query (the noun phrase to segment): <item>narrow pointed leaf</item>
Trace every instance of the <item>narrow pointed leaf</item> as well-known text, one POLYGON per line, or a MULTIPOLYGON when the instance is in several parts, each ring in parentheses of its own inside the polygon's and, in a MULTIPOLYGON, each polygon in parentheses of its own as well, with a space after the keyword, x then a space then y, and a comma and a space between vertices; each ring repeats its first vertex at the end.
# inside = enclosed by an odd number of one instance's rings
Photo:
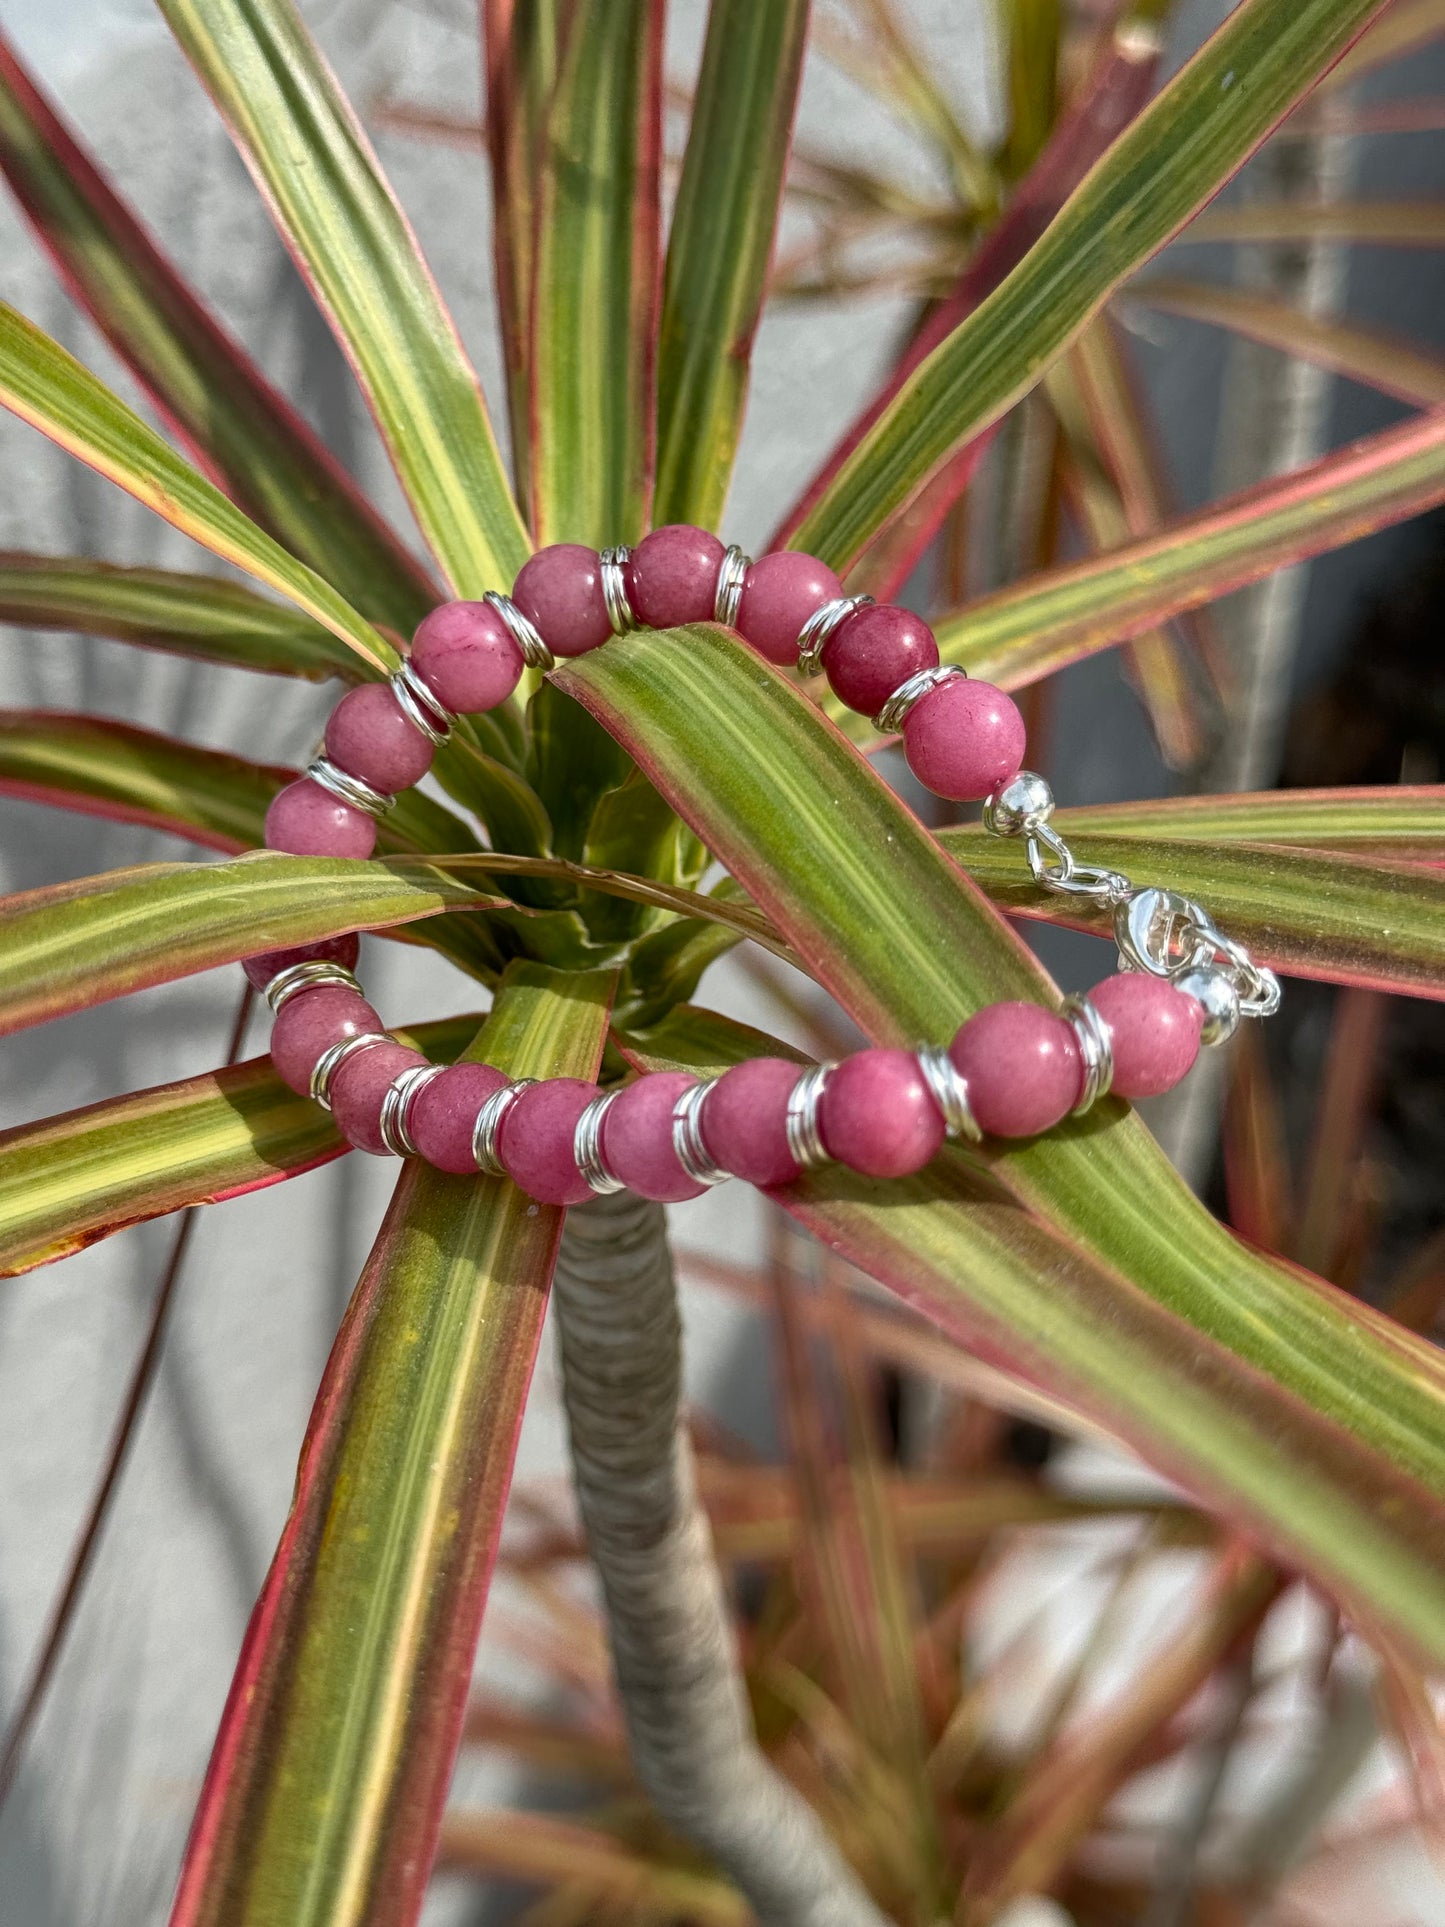
POLYGON ((1011 688, 1029 684, 1081 657, 1116 644, 1183 610, 1192 609, 1272 572, 1424 511, 1445 499, 1445 416, 1445 409, 1405 422, 1285 477, 1264 482, 1172 524, 1158 534, 1014 585, 935 624, 944 658, 967 667, 970 673, 1011 688))
POLYGON ((277 947, 307 943, 361 928, 384 928, 437 914, 455 906, 493 907, 497 898, 480 896, 418 859, 357 860, 291 857, 260 853, 212 864, 150 864, 0 900, 0 1034, 277 947))
POLYGON ((1071 808, 1056 812, 1055 820, 1066 838, 1076 834, 1291 845, 1439 862, 1445 859, 1445 786, 1404 785, 1190 796, 1071 808))
POLYGON ((1379 10, 1379 0, 1243 0, 1209 41, 1113 144, 1016 269, 916 370, 843 464, 793 535, 794 545, 845 566, 955 451, 986 428, 1031 386, 1121 281, 1189 222, 1379 10))
POLYGON ((161 10, 228 124, 286 240, 328 315, 361 383, 423 534, 458 595, 509 586, 528 552, 528 542, 506 478, 478 384, 415 239, 362 129, 289 0, 161 0, 161 10))
POLYGON ((74 358, 13 309, 0 302, 0 402, 218 556, 281 592, 375 667, 388 669, 396 662, 395 650, 328 585, 261 530, 74 358))
MULTIPOLYGON (((565 665, 559 676, 629 748, 661 790, 794 945, 805 965, 877 1042, 905 1045, 946 1040, 969 1010, 999 998, 1052 996, 1036 964, 907 810, 792 686, 721 630, 701 627, 633 638, 565 665)), ((1262 1395, 1300 1403, 1312 1426, 1354 1460, 1353 1501, 1371 1511, 1370 1486, 1403 1479, 1436 1508, 1445 1496, 1445 1372, 1425 1348, 1381 1318, 1234 1241, 1188 1192, 1138 1120, 1112 1099, 1034 1143, 990 1149, 993 1177, 1091 1262, 1121 1276, 1140 1313, 1175 1330, 1173 1365, 1142 1378, 1136 1396, 1151 1408, 1182 1398, 1195 1371, 1194 1340, 1219 1346, 1222 1380, 1241 1411, 1262 1395)), ((1408 1618, 1417 1647, 1445 1648, 1445 1570, 1435 1561, 1428 1595, 1399 1581, 1421 1546, 1414 1526, 1385 1566, 1363 1561, 1348 1577, 1350 1592, 1396 1622, 1408 1618)), ((1337 1487, 1315 1489, 1310 1561, 1324 1561, 1339 1585, 1337 1487)), ((1280 1485, 1258 1492, 1277 1534, 1296 1535, 1300 1523, 1289 1501, 1273 1512, 1280 1485)), ((1212 1483, 1223 1432, 1200 1434, 1193 1480, 1212 1483)), ((1283 1482, 1289 1469, 1266 1446, 1252 1461, 1283 1482)), ((904 1236, 906 1212, 890 1190, 889 1218, 904 1236)), ((1095 1325, 1100 1342, 1113 1348, 1118 1336, 1107 1319, 1095 1325)))
MULTIPOLYGON (((1200 901, 1228 934, 1245 944, 1257 958, 1288 974, 1445 999, 1445 875, 1416 866, 1393 866, 1379 858, 1330 856, 1258 843, 1246 845, 1084 833, 1071 846, 1079 860, 1122 870, 1138 882, 1157 883, 1200 901)), ((970 830, 944 829, 938 839, 1000 906, 1013 913, 1110 935, 1113 915, 1038 888, 1021 862, 1019 847, 970 830)))
POLYGON ((1365 246, 1430 247, 1445 245, 1445 209, 1435 202, 1387 202, 1339 201, 1326 204, 1250 201, 1209 210, 1184 237, 1193 242, 1291 243, 1325 239, 1365 246))
POLYGON ((1327 85, 1330 92, 1349 88, 1356 80, 1384 65, 1425 47, 1445 33, 1445 7, 1440 0, 1396 0, 1329 77, 1327 85))
MULTIPOLYGON (((452 1176, 409 1161, 332 1351, 303 1447, 292 1509, 246 1636, 187 1848, 172 1927, 332 1927, 339 1921, 383 1920, 408 1927, 420 1912, 462 1727, 477 1641, 564 1212, 535 1204, 504 1180, 452 1176)), ((594 1076, 605 1033, 610 980, 514 967, 471 1051, 514 1076, 594 1076)))
POLYGON ((746 404, 751 347, 762 307, 781 199, 809 19, 809 0, 713 0, 667 252, 658 364, 658 446, 655 524, 720 525, 746 404))
POLYGON ((298 608, 274 601, 228 579, 147 568, 126 568, 92 559, 0 552, 0 621, 38 629, 70 631, 116 639, 197 659, 315 681, 362 679, 369 667, 351 646, 298 608))
POLYGON ((1290 304, 1234 286, 1158 276, 1132 284, 1126 301, 1157 311, 1222 327, 1422 408, 1445 407, 1445 360, 1410 342, 1383 333, 1308 314, 1290 304))
MULTIPOLYGON (((343 1154, 348 1148, 321 1107, 290 1090, 263 1058, 85 1107, 0 1133, 0 1275, 11 1276, 62 1258, 130 1226, 192 1205, 216 1202, 285 1180, 343 1154)), ((474 1036, 479 1018, 466 1016, 394 1030, 394 1034, 439 1062, 452 1062, 474 1036)))
POLYGON ((200 464, 245 511, 367 614, 406 636, 438 598, 422 569, 311 430, 183 281, 45 99, 4 39, 0 36, 0 167, 66 283, 200 464))
POLYGON ((663 8, 659 0, 576 0, 568 10, 559 77, 544 129, 531 326, 532 422, 529 454, 534 527, 538 542, 578 541, 600 548, 635 541, 648 525, 655 443, 654 365, 660 264, 659 201, 663 8))

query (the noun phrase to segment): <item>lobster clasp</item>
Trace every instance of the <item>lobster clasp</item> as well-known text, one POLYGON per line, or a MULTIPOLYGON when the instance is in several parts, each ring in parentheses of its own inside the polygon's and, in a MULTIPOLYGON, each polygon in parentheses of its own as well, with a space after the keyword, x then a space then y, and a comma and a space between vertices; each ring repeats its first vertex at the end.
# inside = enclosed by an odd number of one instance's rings
POLYGON ((1160 977, 1172 977, 1201 963, 1213 949, 1207 934, 1212 928, 1208 915, 1199 904, 1176 891, 1151 886, 1134 891, 1117 906, 1113 923, 1122 967, 1138 969, 1160 977))

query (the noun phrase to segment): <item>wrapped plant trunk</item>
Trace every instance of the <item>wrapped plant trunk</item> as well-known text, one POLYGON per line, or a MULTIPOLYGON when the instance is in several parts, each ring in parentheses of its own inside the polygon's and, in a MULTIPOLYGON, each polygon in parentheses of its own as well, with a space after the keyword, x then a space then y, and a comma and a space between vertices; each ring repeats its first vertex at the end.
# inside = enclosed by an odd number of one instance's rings
POLYGON ((683 1836, 725 1868, 765 1922, 781 1927, 881 1927, 883 1919, 804 1800, 759 1751, 707 1521, 697 1495, 692 1450, 680 1421, 681 1337, 673 1266, 662 1207, 622 1191, 571 1211, 554 1277, 554 1295, 575 1486, 588 1541, 605 1596, 613 1657, 637 1774, 663 1817, 683 1836))

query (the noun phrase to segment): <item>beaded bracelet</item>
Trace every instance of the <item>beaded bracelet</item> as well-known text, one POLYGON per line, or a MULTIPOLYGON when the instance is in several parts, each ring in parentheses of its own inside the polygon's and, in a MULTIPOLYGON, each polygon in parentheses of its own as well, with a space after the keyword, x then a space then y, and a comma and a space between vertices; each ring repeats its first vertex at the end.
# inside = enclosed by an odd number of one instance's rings
POLYGON ((266 818, 267 846, 296 855, 370 856, 378 817, 425 774, 458 714, 488 711, 509 697, 527 666, 542 671, 633 630, 714 620, 731 627, 771 662, 825 674, 840 700, 901 740, 911 770, 928 787, 950 800, 981 800, 991 834, 1022 837, 1030 872, 1041 886, 1111 907, 1121 968, 1057 1013, 1026 1001, 996 1004, 967 1019, 947 1046, 866 1049, 828 1066, 755 1058, 711 1080, 657 1072, 605 1093, 581 1079, 511 1080, 482 1062, 437 1067, 387 1034, 352 972, 360 949, 355 935, 247 960, 245 971, 273 1008, 272 1062, 286 1083, 329 1109, 350 1144, 373 1153, 423 1157, 443 1171, 508 1176, 535 1199, 564 1206, 626 1186, 653 1200, 682 1201, 733 1175, 768 1188, 832 1160, 874 1178, 899 1178, 927 1165, 945 1139, 1032 1136, 1090 1108, 1109 1091, 1134 1099, 1172 1089, 1205 1045, 1225 1041, 1242 1016, 1270 1016, 1280 1005, 1280 984, 1192 900, 1077 861, 1052 822, 1053 796, 1042 776, 1022 769, 1026 730, 1007 694, 941 662, 933 632, 910 611, 843 594, 837 575, 817 559, 787 550, 754 561, 704 530, 676 525, 651 532, 634 551, 561 544, 539 551, 521 569, 511 594, 442 605, 420 623, 409 656, 389 681, 351 689, 329 719, 323 755, 274 799, 266 818))

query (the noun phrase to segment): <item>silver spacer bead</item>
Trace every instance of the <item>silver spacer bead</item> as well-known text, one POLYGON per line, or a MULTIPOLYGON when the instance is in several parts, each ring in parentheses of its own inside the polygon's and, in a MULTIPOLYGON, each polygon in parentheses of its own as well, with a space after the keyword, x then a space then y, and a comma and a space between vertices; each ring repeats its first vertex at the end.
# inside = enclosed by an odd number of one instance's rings
POLYGON ((535 627, 516 606, 509 596, 488 589, 481 598, 495 610, 516 642, 527 667, 547 673, 555 666, 555 657, 535 627))
POLYGON ((1108 1023, 1086 996, 1073 996, 1065 999, 1061 1013, 1072 1027, 1079 1049, 1083 1071, 1081 1094, 1070 1115, 1083 1115, 1111 1089, 1114 1072, 1112 1034, 1108 1023))
POLYGON ((730 627, 735 626, 746 574, 752 560, 737 545, 730 545, 726 550, 720 564, 715 598, 714 615, 716 621, 730 627))
POLYGON ((812 676, 820 671, 823 648, 836 631, 852 614, 865 607, 874 606, 874 598, 865 594, 826 601, 804 624, 798 639, 798 668, 803 675, 812 676))
POLYGON ((419 1154, 410 1130, 409 1119, 412 1106, 423 1089, 440 1075, 445 1066, 429 1064, 409 1067, 401 1072, 385 1092, 380 1110, 379 1133, 386 1148, 399 1158, 413 1157, 419 1154))
POLYGON ((479 1111, 474 1127, 472 1143, 473 1157, 480 1172, 492 1177, 508 1175, 498 1156, 497 1147, 502 1124, 508 1111, 524 1090, 536 1084, 537 1079, 521 1079, 509 1083, 486 1099, 479 1111))
POLYGON ((1175 988, 1193 997, 1202 1007, 1201 1043, 1206 1046, 1221 1044, 1234 1034, 1241 1017, 1241 997, 1238 989, 1225 970, 1206 965, 1193 968, 1172 979, 1175 988))
POLYGON ((361 995, 361 987, 355 975, 346 967, 333 961, 315 959, 302 961, 286 967, 275 975, 265 987, 264 996, 273 1014, 278 1014, 292 998, 308 988, 328 986, 350 989, 361 995))
POLYGON ((637 619, 628 599, 624 570, 631 552, 627 546, 615 546, 602 551, 600 555, 601 588, 609 622, 615 635, 622 636, 637 629, 637 619))
POLYGON ((718 1080, 710 1078, 693 1083, 678 1099, 672 1113, 672 1143, 676 1157, 689 1178, 697 1184, 712 1187, 729 1179, 732 1174, 715 1163, 708 1152, 701 1130, 701 1111, 706 1098, 718 1080))
POLYGON ((362 780, 341 769, 323 754, 313 761, 305 771, 306 777, 324 788, 344 803, 377 819, 387 812, 395 802, 394 796, 377 790, 362 780))
POLYGON ((1054 809, 1053 792, 1045 779, 1034 771, 1020 770, 1012 779, 989 796, 983 807, 983 823, 986 830, 995 836, 1011 836, 1025 833, 1048 821, 1054 809))
POLYGON ((574 1137, 574 1157, 580 1173, 595 1195, 610 1195, 625 1189, 623 1182, 614 1176, 605 1163, 601 1149, 602 1128, 606 1113, 621 1091, 614 1090, 600 1095, 589 1103, 578 1119, 574 1137))
POLYGON ((893 735, 901 731, 909 713, 923 697, 948 680, 965 677, 966 672, 956 665, 941 664, 916 672, 895 690, 873 720, 876 728, 883 734, 893 735))
POLYGON ((948 1138, 962 1138, 977 1144, 982 1140, 983 1133, 972 1112, 966 1080, 954 1064, 946 1047, 931 1045, 920 1048, 916 1054, 920 1069, 935 1101, 945 1120, 948 1138))
POLYGON ((437 748, 447 741, 456 718, 440 701, 407 659, 389 678, 389 685, 399 708, 420 734, 437 748))
POLYGON ((819 1113, 826 1080, 834 1065, 825 1063, 811 1066, 803 1072, 789 1096, 785 1122, 785 1132, 788 1149, 795 1162, 806 1171, 828 1163, 830 1159, 821 1135, 819 1113))
POLYGON ((379 1045, 389 1044, 394 1041, 388 1033, 367 1033, 341 1040, 322 1053, 313 1068, 309 1086, 310 1097, 327 1111, 331 1111, 330 1087, 337 1070, 352 1056, 379 1045))

